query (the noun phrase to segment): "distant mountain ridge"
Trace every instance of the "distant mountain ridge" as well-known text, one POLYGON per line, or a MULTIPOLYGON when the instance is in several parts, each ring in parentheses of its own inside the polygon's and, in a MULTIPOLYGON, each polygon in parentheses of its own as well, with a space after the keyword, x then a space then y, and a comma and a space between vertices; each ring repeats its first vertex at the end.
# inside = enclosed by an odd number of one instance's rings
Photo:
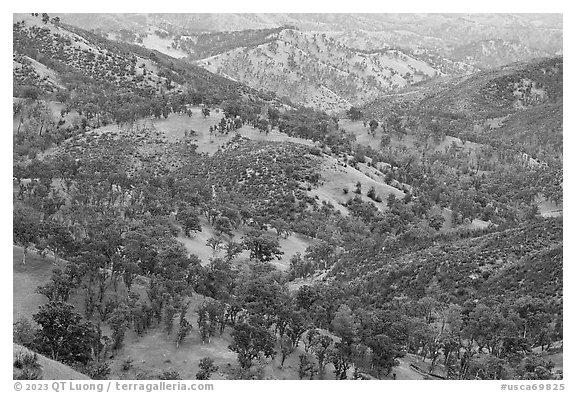
POLYGON ((551 56, 550 52, 537 49, 531 48, 517 41, 508 41, 500 39, 491 39, 487 40, 477 41, 455 47, 449 51, 450 58, 456 61, 461 61, 474 66, 484 69, 492 68, 501 66, 518 61, 525 61, 530 59, 551 56))
POLYGON ((549 57, 562 52, 562 14, 260 14, 139 14, 59 14, 64 22, 84 28, 113 39, 124 40, 177 57, 185 57, 212 72, 254 88, 274 93, 295 103, 340 114, 352 106, 361 105, 389 92, 440 75, 464 74, 540 57, 549 57))
POLYGON ((555 52, 562 49, 562 14, 394 14, 340 14, 328 13, 316 14, 312 13, 268 14, 213 14, 151 14, 140 13, 136 14, 59 14, 64 22, 88 29, 102 28, 107 31, 126 29, 145 31, 151 24, 177 34, 182 34, 186 31, 226 31, 273 28, 289 25, 304 31, 322 31, 349 32, 353 33, 358 31, 387 32, 398 38, 403 36, 405 40, 411 40, 415 37, 421 40, 439 39, 447 43, 458 44, 496 38, 521 42, 530 47, 555 52))

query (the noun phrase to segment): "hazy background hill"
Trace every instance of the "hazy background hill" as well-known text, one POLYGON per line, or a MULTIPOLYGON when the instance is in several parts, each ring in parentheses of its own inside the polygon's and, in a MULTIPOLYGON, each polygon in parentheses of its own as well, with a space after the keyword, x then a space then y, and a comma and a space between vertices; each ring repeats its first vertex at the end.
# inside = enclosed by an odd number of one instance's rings
POLYGON ((449 43, 462 43, 494 38, 519 41, 537 49, 557 51, 562 49, 562 15, 558 14, 301 14, 295 13, 285 14, 166 14, 60 14, 62 21, 89 29, 103 29, 107 31, 126 29, 145 31, 152 25, 177 33, 185 31, 227 31, 270 28, 289 25, 305 31, 325 31, 356 32, 360 30, 376 32, 387 31, 399 44, 401 36, 407 43, 418 38, 428 40, 439 39, 449 43))
POLYGON ((198 63, 209 70, 242 82, 258 89, 267 89, 304 105, 326 110, 344 110, 391 90, 434 77, 440 74, 440 70, 415 56, 404 53, 400 50, 391 49, 368 53, 349 48, 321 33, 308 33, 287 29, 276 34, 270 42, 250 48, 239 48, 203 60, 198 63))
POLYGON ((264 89, 291 100, 295 103, 333 112, 339 112, 374 99, 377 95, 441 75, 465 74, 518 61, 562 53, 562 16, 558 14, 295 14, 60 14, 63 22, 84 28, 114 40, 125 41, 196 63, 209 70, 257 89, 264 89))

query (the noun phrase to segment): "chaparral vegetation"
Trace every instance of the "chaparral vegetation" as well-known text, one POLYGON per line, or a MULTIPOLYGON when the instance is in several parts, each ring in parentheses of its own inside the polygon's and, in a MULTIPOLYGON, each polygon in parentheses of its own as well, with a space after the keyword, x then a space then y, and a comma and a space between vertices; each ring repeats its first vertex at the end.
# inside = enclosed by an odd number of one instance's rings
MULTIPOLYGON (((13 181, 14 379, 22 379, 486 379, 562 379, 563 342, 563 57, 557 54, 557 37, 536 21, 522 45, 471 30, 452 43, 437 30, 434 45, 423 35, 419 51, 405 35, 367 28, 382 22, 377 18, 349 19, 367 27, 348 34, 325 22, 326 33, 313 29, 321 21, 293 16, 291 24, 266 25, 273 18, 231 32, 214 25, 212 31, 196 19, 147 19, 146 25, 126 14, 123 27, 116 29, 114 15, 88 22, 79 14, 14 14, 13 34, 13 181), (369 47, 387 37, 398 46, 369 47)), ((226 14, 232 27, 243 17, 226 14)))

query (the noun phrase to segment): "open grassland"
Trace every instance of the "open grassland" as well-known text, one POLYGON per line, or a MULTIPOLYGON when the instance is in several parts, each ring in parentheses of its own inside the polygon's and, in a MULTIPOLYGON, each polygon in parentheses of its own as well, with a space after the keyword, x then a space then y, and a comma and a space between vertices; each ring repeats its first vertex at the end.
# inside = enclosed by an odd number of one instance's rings
MULTIPOLYGON (((363 121, 354 121, 347 119, 339 119, 339 127, 352 134, 356 137, 356 142, 362 145, 378 149, 380 145, 380 140, 382 133, 382 128, 379 126, 374 136, 369 133, 370 128, 368 126, 364 127, 363 121)), ((431 150, 442 152, 453 145, 470 152, 473 155, 484 146, 481 144, 465 140, 451 136, 446 136, 443 140, 431 146, 431 150)), ((395 147, 405 147, 408 149, 414 149, 419 140, 415 136, 410 134, 403 136, 401 140, 391 132, 391 139, 390 146, 395 147)))
POLYGON ((400 190, 395 188, 384 183, 382 179, 379 181, 368 176, 364 173, 341 161, 331 157, 327 157, 324 161, 322 171, 321 169, 322 177, 321 185, 316 189, 312 189, 309 193, 313 196, 317 196, 322 201, 330 202, 340 211, 346 215, 347 209, 340 205, 346 203, 347 200, 355 196, 354 192, 357 183, 361 183, 362 195, 359 196, 365 201, 371 200, 365 195, 371 187, 374 187, 376 194, 382 198, 382 202, 372 201, 376 207, 382 211, 386 209, 386 198, 389 194, 393 194, 398 198, 402 198, 405 194, 400 190), (348 189, 348 193, 344 193, 344 189, 348 189))
MULTIPOLYGON (((196 232, 190 237, 186 237, 181 233, 176 239, 184 245, 189 254, 193 254, 199 257, 203 265, 207 265, 210 259, 216 257, 225 257, 225 251, 217 249, 216 253, 206 244, 209 238, 217 236, 216 231, 202 219, 202 232, 196 232)), ((315 243, 313 240, 304 235, 295 233, 285 238, 283 235, 278 238, 281 251, 284 253, 279 260, 274 259, 271 263, 279 270, 284 271, 288 270, 290 259, 297 253, 304 254, 307 247, 315 243)), ((240 228, 234 231, 232 240, 236 242, 240 242, 242 237, 247 232, 244 228, 240 228)), ((249 257, 249 252, 245 250, 235 258, 239 261, 246 261, 249 257)), ((272 236, 276 236, 276 231, 268 231, 272 236)))
POLYGON ((46 302, 46 297, 35 292, 37 287, 44 284, 49 280, 52 270, 61 263, 54 265, 54 259, 48 256, 42 257, 31 251, 28 252, 26 264, 22 265, 22 260, 23 252, 21 247, 13 246, 13 316, 14 320, 24 317, 31 319, 32 315, 38 311, 38 307, 46 302))

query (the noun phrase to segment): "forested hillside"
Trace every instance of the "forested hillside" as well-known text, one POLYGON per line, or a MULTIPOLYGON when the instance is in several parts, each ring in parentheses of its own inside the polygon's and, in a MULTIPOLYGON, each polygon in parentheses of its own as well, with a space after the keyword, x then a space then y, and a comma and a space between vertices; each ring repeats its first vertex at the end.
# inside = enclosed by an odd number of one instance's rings
MULTIPOLYGON (((377 100, 360 111, 366 119, 375 118, 386 124, 388 129, 397 130, 408 128, 414 132, 432 135, 447 135, 490 147, 494 152, 476 161, 480 170, 494 170, 494 161, 488 157, 496 153, 500 160, 514 161, 539 173, 527 187, 545 187, 541 191, 550 198, 559 199, 562 192, 562 153, 563 137, 562 133, 563 105, 563 58, 536 60, 524 63, 518 63, 465 77, 437 80, 389 98, 377 100)), ((514 177, 507 170, 508 182, 514 177)), ((523 181, 518 178, 518 185, 523 181)))
MULTIPOLYGON (((326 35, 281 28, 269 32, 247 31, 215 44, 223 34, 204 35, 201 53, 220 52, 203 62, 206 68, 223 67, 251 78, 261 91, 144 47, 108 40, 43 13, 15 18, 13 65, 13 218, 14 342, 94 379, 562 379, 563 340, 563 136, 563 57, 532 60, 465 75, 443 77, 418 54, 393 49, 370 52, 350 49, 326 35), (313 106, 300 106, 269 92, 278 88, 291 89, 313 106), (346 100, 344 116, 317 109, 337 107, 346 100), (248 49, 222 50, 234 40, 248 49), (363 97, 376 98, 367 105, 349 106, 363 97), (394 85, 414 85, 399 92, 386 91, 394 85), (301 89, 302 80, 317 92, 301 89), (315 94, 326 87, 333 95, 315 94)), ((14 360, 14 376, 25 378, 40 377, 37 355, 24 353, 14 360)))
POLYGON ((531 153, 535 153, 535 148, 547 149, 544 153, 553 154, 560 151, 561 141, 561 124, 557 120, 562 117, 563 87, 563 60, 561 56, 549 59, 538 59, 522 63, 517 63, 468 76, 439 79, 420 85, 402 93, 378 100, 366 106, 365 110, 368 116, 384 117, 394 111, 394 107, 407 108, 406 112, 416 116, 424 117, 424 121, 434 121, 450 135, 461 136, 474 141, 478 140, 485 143, 495 137, 501 142, 506 139, 513 138, 508 146, 514 148, 529 148, 531 153), (523 121, 533 135, 517 134, 522 127, 515 126, 515 121, 523 121), (552 121, 557 124, 552 127, 542 125, 552 121), (533 121, 524 121, 529 117, 533 121))

